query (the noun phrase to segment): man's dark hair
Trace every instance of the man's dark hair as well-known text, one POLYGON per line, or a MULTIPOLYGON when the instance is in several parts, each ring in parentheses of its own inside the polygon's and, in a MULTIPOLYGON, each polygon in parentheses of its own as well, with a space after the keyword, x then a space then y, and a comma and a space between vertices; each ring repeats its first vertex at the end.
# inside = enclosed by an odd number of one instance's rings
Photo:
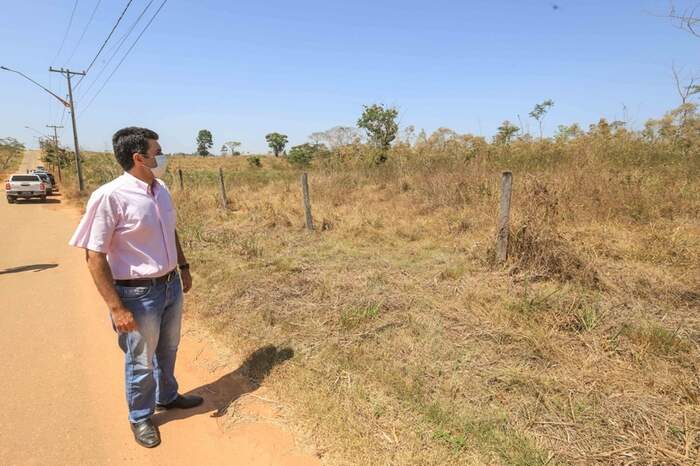
POLYGON ((148 149, 148 139, 158 140, 158 134, 150 129, 137 127, 128 127, 119 130, 114 134, 112 139, 115 158, 125 171, 131 170, 134 165, 133 158, 133 154, 137 152, 145 154, 148 149))

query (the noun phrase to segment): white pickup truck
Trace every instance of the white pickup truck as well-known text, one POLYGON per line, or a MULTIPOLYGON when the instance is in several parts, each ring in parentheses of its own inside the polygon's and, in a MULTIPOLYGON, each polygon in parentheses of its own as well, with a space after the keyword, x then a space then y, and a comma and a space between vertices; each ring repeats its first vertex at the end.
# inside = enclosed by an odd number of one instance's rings
POLYGON ((22 198, 26 199, 34 197, 39 197, 43 203, 46 201, 47 191, 47 186, 37 174, 15 174, 10 176, 5 185, 5 189, 8 203, 14 203, 17 199, 22 198))

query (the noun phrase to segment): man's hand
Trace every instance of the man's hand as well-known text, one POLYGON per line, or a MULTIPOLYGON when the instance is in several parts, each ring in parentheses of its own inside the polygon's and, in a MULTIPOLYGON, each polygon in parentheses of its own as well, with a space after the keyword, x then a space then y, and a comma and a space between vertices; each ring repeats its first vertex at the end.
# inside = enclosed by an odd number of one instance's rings
POLYGON ((190 273, 189 269, 186 269, 181 271, 181 276, 183 288, 183 293, 186 293, 191 289, 192 285, 192 277, 190 273))
POLYGON ((111 312, 112 319, 118 332, 121 333, 127 333, 133 331, 137 329, 137 325, 135 320, 131 311, 124 307, 120 307, 111 312))

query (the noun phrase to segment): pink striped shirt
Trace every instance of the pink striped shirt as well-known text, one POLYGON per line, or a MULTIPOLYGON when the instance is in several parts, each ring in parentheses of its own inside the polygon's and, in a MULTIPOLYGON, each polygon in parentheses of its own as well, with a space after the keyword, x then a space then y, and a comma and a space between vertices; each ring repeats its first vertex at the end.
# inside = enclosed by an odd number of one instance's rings
POLYGON ((70 241, 69 245, 105 253, 114 279, 151 278, 164 275, 177 266, 177 255, 175 235, 176 215, 171 196, 164 183, 158 179, 151 186, 126 172, 118 178, 100 187, 92 193, 86 207, 86 211, 70 241))

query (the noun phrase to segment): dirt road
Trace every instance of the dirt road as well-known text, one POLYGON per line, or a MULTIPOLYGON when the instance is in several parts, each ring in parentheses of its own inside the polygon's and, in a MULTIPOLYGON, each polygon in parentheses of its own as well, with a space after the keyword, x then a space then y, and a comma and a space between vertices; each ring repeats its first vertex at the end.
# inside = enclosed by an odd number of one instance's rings
MULTIPOLYGON (((82 251, 69 247, 67 242, 80 217, 79 212, 62 204, 60 196, 51 198, 47 205, 32 201, 9 205, 3 196, 0 200, 0 326, 2 333, 0 340, 0 395, 0 465, 100 465, 104 464, 211 465, 320 465, 312 449, 302 447, 287 429, 278 404, 265 395, 264 387, 254 390, 237 371, 241 361, 239 355, 222 354, 220 348, 213 348, 193 322, 186 321, 176 372, 183 393, 196 392, 206 397, 205 405, 193 412, 179 411, 156 414, 155 421, 160 425, 163 442, 159 447, 148 451, 135 443, 128 425, 123 389, 123 359, 110 325, 106 308, 95 289, 85 265, 82 251), (212 413, 233 401, 237 399, 236 412, 247 421, 232 423, 228 416, 213 417, 212 413)), ((36 152, 27 152, 21 172, 37 165, 36 152)))

